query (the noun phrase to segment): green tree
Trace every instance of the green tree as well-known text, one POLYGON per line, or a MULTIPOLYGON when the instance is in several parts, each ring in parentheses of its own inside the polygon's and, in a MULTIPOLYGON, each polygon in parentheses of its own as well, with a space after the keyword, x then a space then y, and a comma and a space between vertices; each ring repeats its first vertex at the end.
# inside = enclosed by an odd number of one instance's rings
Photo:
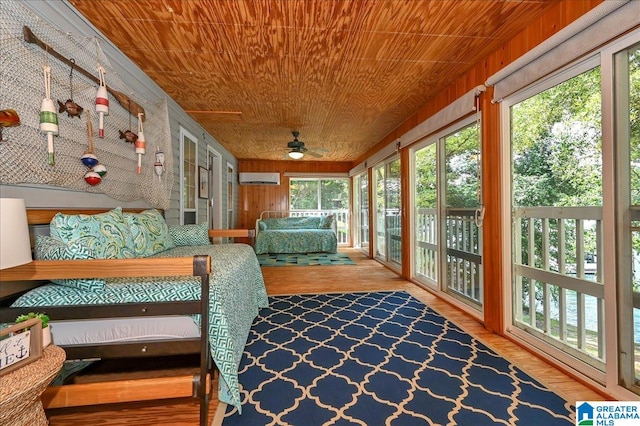
POLYGON ((481 204, 481 188, 479 171, 480 147, 480 142, 477 122, 458 130, 445 138, 445 152, 446 159, 445 163, 446 185, 446 204, 458 208, 474 208, 481 204))

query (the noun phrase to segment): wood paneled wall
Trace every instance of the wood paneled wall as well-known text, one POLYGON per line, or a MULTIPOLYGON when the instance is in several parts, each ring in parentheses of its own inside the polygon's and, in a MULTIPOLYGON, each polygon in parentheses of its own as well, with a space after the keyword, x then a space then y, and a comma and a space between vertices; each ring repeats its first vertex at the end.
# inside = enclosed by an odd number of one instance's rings
POLYGON ((240 160, 238 164, 238 172, 276 172, 280 173, 281 184, 277 186, 255 185, 239 185, 240 208, 238 228, 251 228, 255 227, 255 222, 262 211, 271 210, 289 210, 289 177, 285 176, 285 172, 306 173, 347 173, 352 167, 350 162, 304 161, 284 160, 280 161, 258 160, 240 160))

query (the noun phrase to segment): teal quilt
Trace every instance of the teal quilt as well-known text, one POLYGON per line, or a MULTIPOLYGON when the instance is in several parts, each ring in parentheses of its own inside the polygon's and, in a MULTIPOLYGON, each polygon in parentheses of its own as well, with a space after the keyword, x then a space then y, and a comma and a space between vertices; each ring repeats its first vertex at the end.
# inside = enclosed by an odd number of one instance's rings
MULTIPOLYGON (((212 272, 210 276, 210 297, 209 312, 210 316, 209 335, 212 357, 220 373, 219 399, 241 410, 241 404, 238 379, 238 369, 251 325, 260 308, 268 306, 267 294, 259 263, 251 246, 244 244, 225 244, 221 245, 179 246, 149 257, 188 257, 196 255, 210 255, 212 259, 212 272)), ((107 279, 104 290, 93 292, 65 286, 50 284, 39 287, 20 297, 12 306, 36 306, 122 303, 191 300, 200 299, 200 282, 198 278, 186 277, 151 277, 107 279)))
POLYGON ((281 254, 326 252, 333 253, 337 253, 337 237, 334 231, 330 229, 267 229, 259 232, 256 238, 255 245, 255 250, 257 254, 277 253, 281 254))

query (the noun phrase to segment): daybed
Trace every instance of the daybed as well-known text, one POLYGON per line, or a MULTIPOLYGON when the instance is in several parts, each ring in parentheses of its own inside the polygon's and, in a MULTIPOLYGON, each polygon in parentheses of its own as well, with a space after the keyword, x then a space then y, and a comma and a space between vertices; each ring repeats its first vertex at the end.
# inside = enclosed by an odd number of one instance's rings
POLYGON ((262 212, 256 224, 255 252, 259 254, 276 253, 311 253, 320 252, 337 253, 337 241, 335 216, 331 214, 322 216, 290 216, 291 212, 282 211, 276 212, 262 212), (274 215, 278 217, 270 217, 274 215))
MULTIPOLYGON (((199 301, 204 287, 192 268, 193 256, 211 260, 210 274, 205 270, 202 282, 209 281, 210 293, 203 311, 208 311, 208 339, 211 357, 220 374, 218 399, 241 409, 238 380, 238 368, 251 324, 259 309, 268 305, 266 291, 258 262, 251 246, 244 244, 209 245, 209 236, 225 236, 200 225, 168 227, 157 210, 127 213, 118 208, 107 212, 91 215, 74 215, 56 214, 51 221, 51 236, 36 236, 36 259, 42 259, 20 267, 3 270, 2 281, 51 279, 56 281, 36 288, 19 297, 12 306, 50 311, 53 342, 70 350, 76 343, 58 341, 66 322, 58 322, 60 311, 48 307, 64 305, 67 313, 82 311, 82 314, 70 314, 71 318, 105 316, 168 315, 166 311, 156 313, 154 304, 169 304, 175 314, 184 301, 199 301), (110 313, 114 306, 130 308, 126 314, 93 314, 108 304, 110 313)), ((138 344, 136 357, 158 352, 146 341, 138 344)), ((48 214, 30 212, 30 223, 36 223, 48 214)), ((180 353, 182 345, 173 343, 165 353, 180 353)), ((58 402, 54 396, 48 408, 74 405, 58 402)), ((200 324, 200 316, 192 316, 191 323, 200 324)), ((153 317, 153 324, 160 324, 159 317, 153 317)), ((231 230, 231 236, 241 236, 239 232, 231 230)), ((1 320, 6 320, 8 313, 3 311, 1 320)), ((129 339, 117 335, 113 340, 129 339)), ((81 352, 84 359, 90 353, 81 352)))

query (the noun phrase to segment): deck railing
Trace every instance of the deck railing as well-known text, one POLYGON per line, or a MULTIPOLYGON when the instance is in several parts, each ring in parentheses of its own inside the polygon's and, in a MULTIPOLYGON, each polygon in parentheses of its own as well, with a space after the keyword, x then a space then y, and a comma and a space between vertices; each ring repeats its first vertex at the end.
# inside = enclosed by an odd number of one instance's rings
POLYGON ((377 253, 377 257, 382 257, 386 261, 400 265, 402 260, 401 220, 400 209, 395 208, 391 209, 377 210, 376 219, 376 226, 377 242, 376 247, 377 253))
MULTIPOLYGON (((605 355, 604 310, 604 290, 602 280, 602 207, 523 207, 513 209, 513 262, 514 296, 513 311, 515 324, 530 333, 565 350, 597 367, 602 367, 605 355)), ((473 209, 448 209, 444 226, 446 249, 446 275, 444 284, 448 291, 481 304, 483 296, 481 278, 482 257, 479 251, 482 246, 482 233, 475 222, 473 209)), ((436 209, 417 209, 415 217, 415 278, 432 285, 439 285, 439 258, 438 260, 439 227, 436 209)))
MULTIPOLYGON (((482 234, 475 219, 476 209, 470 208, 446 209, 445 233, 447 252, 447 277, 446 281, 447 291, 468 300, 475 305, 481 305, 483 297, 482 274, 482 257, 480 252, 482 245, 482 234)), ((436 209, 422 208, 416 211, 415 234, 416 238, 415 269, 417 277, 431 284, 436 284, 438 280, 438 225, 436 209)))
POLYGON ((520 207, 513 209, 513 259, 514 299, 513 312, 515 324, 530 333, 596 367, 602 369, 605 360, 604 303, 604 289, 602 278, 602 207, 520 207))

